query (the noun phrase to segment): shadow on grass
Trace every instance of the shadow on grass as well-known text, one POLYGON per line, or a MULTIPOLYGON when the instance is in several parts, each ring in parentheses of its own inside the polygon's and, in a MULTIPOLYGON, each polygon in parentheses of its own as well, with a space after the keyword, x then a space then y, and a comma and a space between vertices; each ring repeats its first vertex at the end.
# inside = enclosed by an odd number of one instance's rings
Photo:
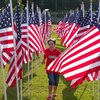
POLYGON ((66 82, 64 78, 63 77, 62 75, 61 78, 61 79, 66 86, 65 90, 64 88, 62 92, 63 95, 62 100, 78 100, 76 96, 74 94, 76 90, 71 88, 70 83, 71 82, 66 82))

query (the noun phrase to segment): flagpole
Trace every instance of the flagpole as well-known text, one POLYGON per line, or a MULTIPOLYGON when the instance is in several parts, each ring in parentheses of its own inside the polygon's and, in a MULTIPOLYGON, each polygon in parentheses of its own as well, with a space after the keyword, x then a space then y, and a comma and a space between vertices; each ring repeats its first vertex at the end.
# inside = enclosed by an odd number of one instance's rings
MULTIPOLYGON (((44 13, 45 15, 45 31, 46 29, 46 8, 44 13)), ((47 37, 46 38, 46 33, 44 34, 45 36, 45 41, 47 37)))
MULTIPOLYGON (((19 91, 20 93, 20 100, 22 100, 22 79, 20 79, 20 85, 19 83, 20 87, 19 85, 20 89, 19 91)), ((18 0, 19 6, 20 4, 20 0, 18 0)), ((21 41, 22 43, 22 39, 21 37, 21 41)))
POLYGON ((100 15, 100 0, 99 1, 99 12, 98 17, 98 21, 99 23, 100 15))
MULTIPOLYGON (((94 99, 94 81, 92 81, 92 96, 94 99)), ((91 17, 91 22, 92 20, 92 0, 90 0, 90 5, 91 17)))
POLYGON ((12 0, 10 0, 10 4, 11 8, 10 6, 11 12, 12 25, 13 35, 14 48, 15 61, 15 68, 16 72, 15 70, 16 76, 16 80, 17 92, 17 99, 19 100, 19 90, 18 77, 17 70, 17 66, 16 53, 16 47, 15 49, 16 45, 16 42, 14 36, 14 27, 13 14, 12 4, 12 0))
MULTIPOLYGON (((29 61, 28 62, 28 94, 30 94, 30 85, 29 87, 30 83, 30 66, 29 61)), ((29 18, 28 13, 29 15, 29 11, 28 2, 29 4, 28 0, 27 1, 27 36, 28 34, 28 28, 29 18)), ((29 60, 29 43, 28 39, 29 41, 29 36, 27 37, 28 47, 28 60, 29 60)))
POLYGON ((84 7, 84 3, 83 1, 81 5, 81 9, 83 12, 83 18, 85 15, 85 11, 84 7))
MULTIPOLYGON (((34 2, 32 2, 32 16, 34 19, 34 2)), ((34 71, 33 64, 33 52, 32 54, 32 65, 31 63, 32 68, 32 72, 34 71)), ((32 73, 31 78, 33 78, 33 73, 32 73)))
POLYGON ((100 100, 100 69, 98 73, 98 79, 97 77, 98 81, 98 100, 100 100))
POLYGON ((91 22, 92 20, 92 0, 90 1, 90 5, 91 17, 91 22))
POLYGON ((5 100, 7 100, 7 95, 6 86, 4 73, 3 63, 2 59, 2 55, 1 46, 1 42, 0 45, 0 55, 1 65, 2 73, 2 77, 4 89, 4 96, 5 100))
MULTIPOLYGON (((100 71, 97 73, 99 73, 98 76, 98 100, 100 100, 100 71)), ((99 1, 99 11, 98 18, 98 22, 99 24, 100 12, 100 0, 99 1)))

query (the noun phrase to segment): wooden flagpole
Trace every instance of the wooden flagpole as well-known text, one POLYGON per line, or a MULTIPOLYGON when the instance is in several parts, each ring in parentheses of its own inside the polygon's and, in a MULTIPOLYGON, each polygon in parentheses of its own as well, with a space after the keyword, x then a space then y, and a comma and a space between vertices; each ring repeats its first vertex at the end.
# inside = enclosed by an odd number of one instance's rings
POLYGON ((1 63, 2 75, 3 84, 4 90, 4 99, 7 100, 7 96, 6 87, 5 78, 3 65, 2 56, 1 43, 0 44, 0 57, 1 63))
POLYGON ((12 24, 13 36, 14 45, 14 49, 15 61, 15 66, 16 72, 15 70, 16 75, 16 79, 17 91, 17 99, 19 100, 19 89, 18 78, 17 69, 17 65, 16 52, 16 42, 14 36, 14 27, 13 14, 12 4, 12 0, 10 0, 10 4, 11 14, 12 24))

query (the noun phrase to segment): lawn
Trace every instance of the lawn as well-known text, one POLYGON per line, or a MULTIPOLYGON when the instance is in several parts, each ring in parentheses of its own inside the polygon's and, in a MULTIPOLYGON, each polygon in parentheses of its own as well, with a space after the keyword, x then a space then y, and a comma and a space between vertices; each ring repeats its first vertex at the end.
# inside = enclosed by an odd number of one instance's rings
MULTIPOLYGON (((45 72, 45 65, 41 65, 42 59, 43 58, 42 55, 38 58, 35 59, 37 60, 34 60, 30 69, 30 93, 28 93, 28 79, 27 74, 28 76, 27 71, 27 64, 23 66, 23 82, 22 86, 23 90, 22 95, 23 93, 23 100, 46 100, 46 98, 48 95, 48 80, 47 76, 45 72), (35 68, 33 69, 32 70, 32 65, 35 68), (33 78, 32 79, 31 74, 33 74, 33 78)), ((98 98, 98 83, 96 80, 94 83, 94 99, 92 96, 92 88, 93 84, 92 82, 88 82, 86 81, 81 85, 76 88, 77 89, 72 89, 70 85, 70 82, 66 82, 64 78, 61 75, 60 77, 59 85, 58 87, 57 96, 56 100, 97 100, 98 98)), ((17 100, 16 88, 15 86, 12 90, 12 88, 7 87, 7 92, 8 100, 17 100)), ((57 35, 53 32, 52 31, 52 36, 54 39, 55 37, 57 41, 57 45, 56 45, 59 50, 64 51, 65 48, 63 46, 62 47, 60 42, 61 42, 60 38, 57 38, 57 35)), ((0 71, 0 100, 4 100, 3 90, 3 86, 2 79, 1 68, 0 71)), ((7 76, 8 65, 5 70, 5 76, 7 76)), ((55 27, 53 24, 53 28, 55 27)))

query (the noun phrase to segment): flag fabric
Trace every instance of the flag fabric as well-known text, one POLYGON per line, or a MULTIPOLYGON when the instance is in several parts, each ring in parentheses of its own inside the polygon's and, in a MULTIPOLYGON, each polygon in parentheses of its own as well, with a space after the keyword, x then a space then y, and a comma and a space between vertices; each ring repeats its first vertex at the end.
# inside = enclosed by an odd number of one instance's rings
POLYGON ((68 25, 67 22, 69 18, 69 15, 66 14, 63 18, 62 21, 60 21, 54 30, 58 35, 58 36, 62 38, 65 33, 65 28, 66 30, 68 25))
MULTIPOLYGON (((71 17, 72 23, 67 26, 67 28, 65 29, 66 31, 65 32, 67 32, 67 33, 64 33, 65 36, 62 38, 62 45, 66 47, 71 47, 73 45, 74 40, 78 32, 79 32, 80 26, 78 25, 78 20, 79 20, 79 13, 78 12, 75 12, 75 13, 74 15, 73 18, 71 17), (72 19, 73 19, 73 20, 72 19)), ((71 21, 70 22, 71 22, 71 21)))
POLYGON ((95 26, 91 28, 86 34, 86 35, 82 38, 74 45, 59 56, 58 57, 55 61, 50 64, 47 69, 48 70, 52 72, 58 72, 62 74, 65 78, 67 80, 73 80, 74 82, 77 81, 77 83, 74 87, 75 89, 76 85, 77 85, 83 82, 83 81, 87 76, 87 75, 97 71, 100 70, 100 59, 99 61, 100 57, 100 31, 95 26))
POLYGON ((0 26, 0 41, 2 56, 2 61, 4 62, 2 62, 4 66, 9 62, 13 54, 14 50, 14 43, 13 38, 12 25, 11 16, 10 5, 8 4, 4 10, 1 16, 0 21, 1 19, 0 26))
POLYGON ((50 39, 51 31, 51 20, 49 11, 44 10, 42 14, 42 19, 41 30, 40 31, 42 35, 43 41, 46 41, 49 37, 50 39))
MULTIPOLYGON (((39 30, 39 26, 38 28, 37 24, 34 23, 34 19, 31 15, 29 22, 28 30, 29 38, 29 48, 30 52, 37 52, 35 51, 41 52, 45 49, 41 47, 43 47, 41 43, 43 42, 41 42, 42 40, 41 35, 39 30)), ((31 14, 32 14, 32 13, 31 12, 31 14)))
MULTIPOLYGON (((30 52, 28 54, 28 36, 29 38, 28 33, 28 23, 30 22, 27 22, 27 8, 26 6, 22 15, 21 27, 22 35, 22 45, 23 59, 23 63, 28 63, 28 61, 32 60, 31 54, 32 55, 30 52)), ((29 14, 29 20, 30 18, 30 12, 29 14)))
POLYGON ((27 38, 28 38, 27 31, 28 33, 27 28, 28 27, 27 20, 27 9, 26 6, 22 15, 22 21, 21 25, 22 37, 22 45, 23 49, 27 49, 25 50, 29 49, 26 47, 28 47, 28 43, 27 38))
POLYGON ((15 50, 16 54, 17 55, 14 54, 11 60, 9 69, 7 78, 6 83, 9 85, 7 86, 14 87, 16 83, 16 79, 18 75, 19 80, 20 79, 22 79, 22 69, 23 61, 22 50, 22 46, 21 31, 21 16, 20 5, 18 4, 16 9, 15 18, 14 30, 16 35, 16 46, 15 44, 16 48, 16 52, 15 50), (16 75, 17 73, 17 76, 16 75))
POLYGON ((88 10, 85 17, 83 19, 81 24, 80 25, 80 29, 77 35, 74 40, 74 44, 82 38, 86 33, 89 29, 90 28, 91 20, 91 12, 92 11, 88 10))
POLYGON ((76 25, 78 24, 73 23, 69 26, 70 27, 68 32, 67 30, 68 33, 63 37, 62 41, 62 45, 66 47, 71 47, 73 44, 74 39, 76 36, 80 28, 81 27, 76 25))

